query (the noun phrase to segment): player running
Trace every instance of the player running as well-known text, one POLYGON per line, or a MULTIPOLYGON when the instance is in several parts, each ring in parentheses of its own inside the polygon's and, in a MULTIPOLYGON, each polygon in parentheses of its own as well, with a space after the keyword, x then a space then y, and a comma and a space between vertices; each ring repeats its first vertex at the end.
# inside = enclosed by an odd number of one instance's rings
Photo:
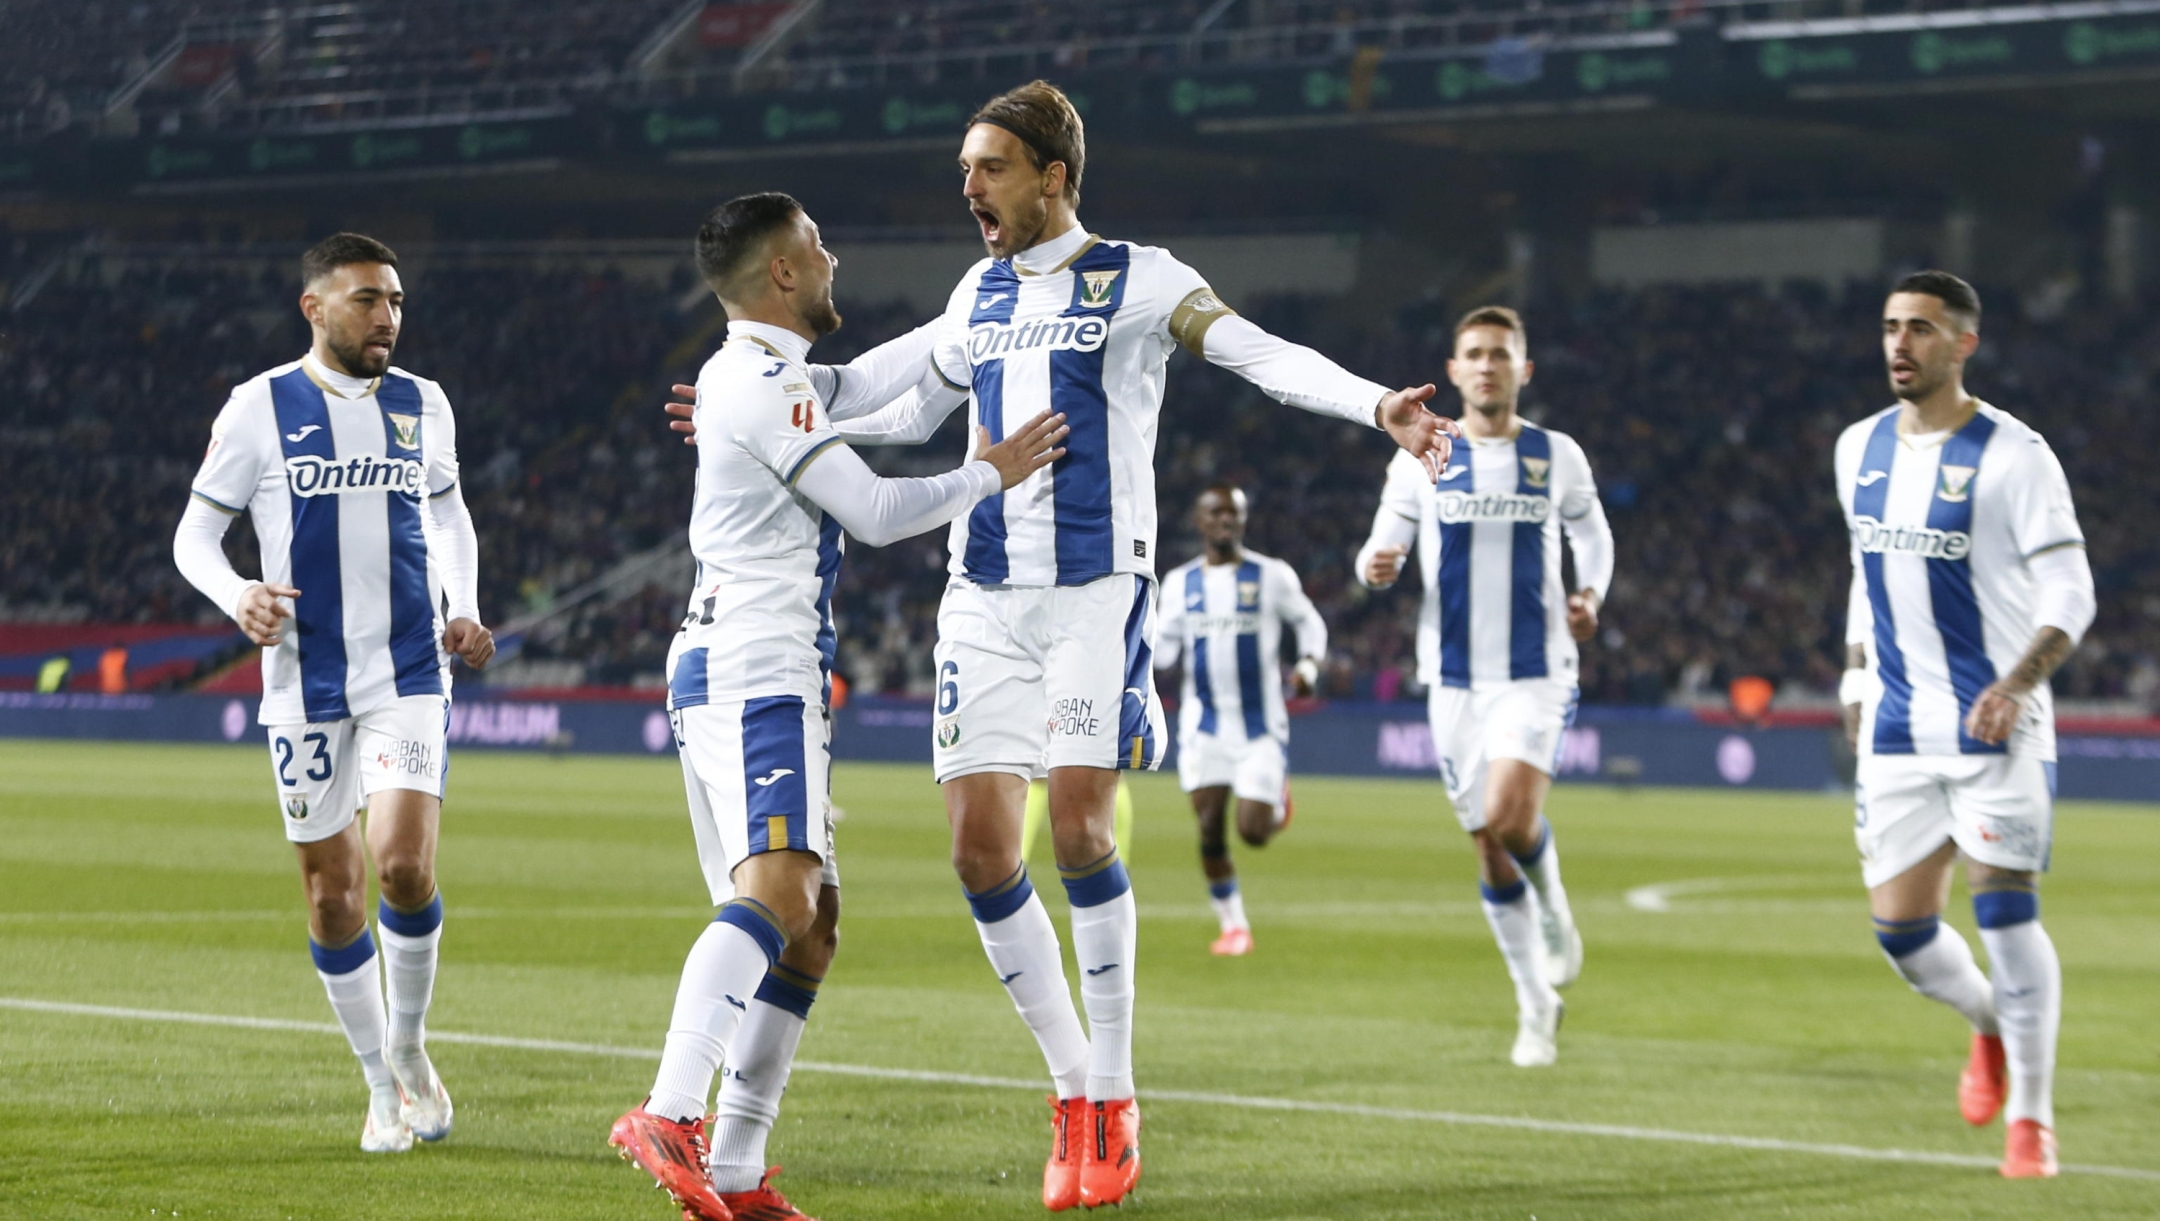
POLYGON ((1038 1040, 1055 1083, 1053 1151, 1045 1170, 1044 1203, 1052 1210, 1122 1201, 1141 1173, 1131 1045, 1137 915, 1111 826, 1119 770, 1155 768, 1164 733, 1153 682, 1155 501, 1152 461, 1167 358, 1177 346, 1238 373, 1280 401, 1384 430, 1436 473, 1448 453, 1448 426, 1425 409, 1432 385, 1391 392, 1236 316, 1195 272, 1163 250, 1090 235, 1076 217, 1085 158, 1083 123, 1064 93, 1040 80, 994 98, 972 117, 959 157, 964 196, 989 253, 955 288, 918 390, 878 418, 840 426, 841 435, 874 443, 918 442, 968 398, 993 440, 1048 407, 1067 414, 1069 455, 1009 493, 988 497, 952 526, 950 581, 940 609, 934 759, 953 831, 955 866, 994 970, 1038 1040), (1047 772, 1053 849, 1068 896, 1088 1030, 1083 1034, 1064 975, 1057 936, 1024 868, 1019 844, 1029 781, 1047 772))
POLYGON ((445 744, 452 654, 481 669, 495 650, 477 609, 477 539, 459 488, 454 417, 440 386, 389 364, 401 331, 404 296, 394 252, 373 238, 340 232, 303 255, 300 306, 314 337, 308 354, 239 385, 219 415, 173 546, 178 570, 264 650, 261 707, 286 837, 295 845, 309 907, 310 949, 320 977, 371 1091, 360 1147, 366 1152, 402 1152, 450 1133, 453 1105, 425 1050, 425 1018, 435 981, 443 905, 435 884, 434 855, 448 765, 445 744), (251 513, 265 579, 239 577, 220 544, 234 516, 251 513), (364 906, 368 858, 372 857, 379 885, 380 964, 364 906), (365 844, 354 814, 367 809, 365 844))
POLYGON ((1885 302, 1882 336, 1891 390, 1899 401, 1845 430, 1834 453, 1838 492, 1851 532, 1854 575, 1848 617, 1848 668, 1840 697, 1858 756, 1856 835, 1877 936, 1892 966, 1917 992, 1959 1011, 1974 1030, 1958 1093, 1962 1116, 1976 1127, 2006 1113, 2005 1177, 2047 1177, 2058 1173, 2051 1088, 2062 997, 2058 955, 2038 918, 2037 875, 2049 867, 2056 746, 2049 676, 2071 653, 2096 614, 2094 584, 2066 477, 2046 441, 2025 423, 1967 394, 1961 375, 1979 340, 1980 301, 1970 285, 1946 272, 1924 271, 1900 279, 1885 302), (1963 936, 1940 920, 1960 851, 1993 978, 1981 973, 1963 936))
MULTIPOLYGON (((851 380, 805 364, 811 342, 841 326, 831 295, 836 264, 796 200, 770 192, 733 199, 708 215, 695 240, 699 272, 726 308, 729 338, 699 374, 693 420, 699 470, 689 535, 698 570, 688 615, 669 653, 668 707, 681 758, 697 851, 718 914, 689 951, 657 1075, 648 1100, 616 1121, 609 1141, 653 1175, 694 1221, 801 1217, 770 1184, 763 1153, 811 1004, 836 947, 840 900, 828 795, 830 686, 836 636, 830 609, 846 533, 881 546, 946 522, 1061 457, 1062 418, 1045 412, 1018 424, 1001 444, 978 435, 975 460, 935 478, 879 479, 833 430, 833 417, 887 401, 899 390, 875 370, 908 341, 867 354, 851 380), (728 1066, 708 1160, 704 1117, 713 1077, 724 1060, 728 1066)), ((900 374, 908 382, 918 376, 911 356, 900 374)))
POLYGON ((1466 440, 1436 486, 1400 454, 1390 466, 1372 531, 1355 564, 1361 581, 1374 589, 1394 584, 1412 543, 1419 547, 1425 589, 1418 635, 1419 679, 1429 688, 1429 719, 1439 766, 1460 823, 1476 844, 1484 910, 1516 989, 1519 1024, 1510 1059, 1522 1068, 1553 1064, 1563 1007, 1557 989, 1570 985, 1582 967, 1582 945, 1564 889, 1552 829, 1542 813, 1561 741, 1577 703, 1577 642, 1591 638, 1613 570, 1613 542, 1587 459, 1573 438, 1520 418, 1516 402, 1534 370, 1521 317, 1504 306, 1473 309, 1458 322, 1448 372, 1466 407, 1461 420, 1466 440), (1562 584, 1560 542, 1564 529, 1578 575, 1571 593, 1562 584))
POLYGON ((1249 953, 1254 944, 1225 835, 1227 805, 1235 794, 1237 834, 1250 846, 1262 847, 1289 822, 1291 810, 1286 778, 1288 726, 1279 661, 1282 627, 1294 628, 1299 656, 1291 677, 1297 695, 1311 695, 1327 648, 1327 627, 1287 563, 1243 548, 1248 502, 1242 490, 1224 482, 1202 491, 1193 514, 1205 546, 1204 554, 1172 570, 1165 579, 1168 608, 1160 619, 1155 666, 1165 670, 1185 661, 1179 712, 1179 776, 1199 822, 1201 863, 1221 930, 1210 953, 1233 957, 1249 953))

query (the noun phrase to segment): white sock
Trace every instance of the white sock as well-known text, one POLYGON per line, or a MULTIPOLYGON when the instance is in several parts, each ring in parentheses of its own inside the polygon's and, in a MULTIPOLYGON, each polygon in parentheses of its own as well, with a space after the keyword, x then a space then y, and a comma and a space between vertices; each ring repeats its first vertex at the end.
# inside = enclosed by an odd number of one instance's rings
POLYGON ((1999 928, 1982 928, 1981 937, 1990 959, 1995 1005, 2003 1041, 2009 1088, 2004 1110, 2006 1123, 2029 1118, 2053 1129, 2052 1082, 2061 1011, 2061 970, 2057 953, 2038 919, 1999 928))
POLYGON ((1526 855, 1515 857, 1521 873, 1535 892, 1541 906, 1566 920, 1572 916, 1561 875, 1556 843, 1549 823, 1541 819, 1541 836, 1538 846, 1526 855))
POLYGON ((1521 880, 1500 888, 1481 886, 1483 908, 1516 989, 1519 1012, 1547 1012, 1559 1004, 1560 997, 1544 977, 1542 963, 1543 944, 1535 903, 1525 882, 1521 880))
POLYGON ((1080 1097, 1084 1093, 1090 1045, 1073 1006, 1057 935, 1044 907, 1026 879, 1024 867, 1011 882, 984 896, 968 896, 976 914, 976 926, 990 963, 1037 1040, 1060 1098, 1080 1097), (984 914, 998 916, 986 923, 984 914))
POLYGON ((1078 870, 1060 870, 1072 904, 1070 915, 1076 959, 1081 971, 1081 999, 1088 1018, 1089 1060, 1085 1089, 1089 1101, 1125 1100, 1135 1096, 1132 1049, 1137 935, 1137 908, 1126 874, 1114 848, 1106 857, 1078 870))
POLYGON ((1987 977, 1979 970, 1967 942, 1954 927, 1938 923, 1936 934, 1926 944, 1899 957, 1884 951, 1894 969, 1921 995, 1944 1004, 1959 1012, 1977 1033, 1993 1035, 1998 1033, 1993 989, 1987 977))
POLYGON ((759 984, 785 944, 777 929, 759 906, 738 899, 728 904, 702 933, 687 957, 660 1065, 645 1109, 652 1114, 680 1122, 704 1116, 714 1075, 759 984))
POLYGON ((729 1056, 716 1107, 717 1117, 710 1138, 709 1164, 716 1189, 724 1194, 756 1189, 767 1167, 766 1148, 806 1023, 807 1003, 800 1014, 782 1006, 796 998, 779 998, 781 1005, 767 999, 772 980, 770 975, 744 1017, 729 1056))
POLYGON ((338 950, 329 950, 311 941, 310 949, 333 1010, 354 1054, 358 1057, 371 1092, 379 1096, 387 1092, 394 1097, 396 1086, 384 1053, 387 1026, 378 956, 368 931, 364 928, 358 940, 338 950))
POLYGON ((1235 876, 1222 881, 1210 883, 1210 901, 1219 922, 1220 930, 1225 933, 1235 930, 1249 928, 1242 900, 1242 891, 1235 876))
POLYGON ((401 913, 384 903, 379 912, 379 935, 387 987, 388 1030, 387 1051, 397 1072, 415 1088, 424 1088, 431 1068, 425 1052, 425 1016, 431 1000, 437 969, 442 914, 439 895, 420 913, 401 913))

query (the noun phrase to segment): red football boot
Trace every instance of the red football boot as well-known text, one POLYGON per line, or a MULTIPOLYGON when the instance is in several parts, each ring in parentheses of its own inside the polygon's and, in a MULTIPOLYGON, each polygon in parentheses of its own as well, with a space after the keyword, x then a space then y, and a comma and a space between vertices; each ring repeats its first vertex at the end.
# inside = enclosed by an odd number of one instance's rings
POLYGON ((1135 1098, 1086 1103, 1087 1139, 1083 1141, 1079 1199, 1089 1208, 1121 1203, 1137 1184, 1141 1171, 1138 1137, 1140 1116, 1135 1098))
POLYGON ((2006 1061, 2004 1047, 1999 1036, 1973 1033, 1968 1062, 1961 1074, 1958 1086, 1958 1102, 1963 1117, 1968 1124, 1980 1127, 1991 1122, 2001 1110, 2006 1096, 2006 1061))
POLYGON ((1210 953, 1217 956, 1242 956, 1250 953, 1253 947, 1253 940, 1249 928, 1234 928, 1223 932, 1210 946, 1210 953))
POLYGON ((1064 1211, 1081 1203, 1082 1148, 1087 1142, 1088 1122, 1086 1098, 1058 1099, 1053 1097, 1048 1100, 1053 1109, 1053 1148, 1044 1168, 1043 1204, 1050 1211, 1064 1211))
POLYGON ((721 1193, 720 1198, 733 1215, 736 1221, 816 1221, 795 1208, 771 1183, 783 1169, 776 1165, 767 1171, 755 1189, 737 1193, 721 1193))
POLYGON ((617 1149, 623 1158, 643 1167, 683 1210, 688 1221, 734 1221, 733 1214, 713 1188, 707 1168, 707 1150, 703 1118, 677 1122, 649 1113, 640 1105, 618 1119, 611 1130, 609 1144, 617 1149))
POLYGON ((2031 1119, 2024 1119, 2011 1122, 2007 1133, 2005 1158, 1999 1167, 2004 1178, 2037 1178, 2056 1177, 2059 1173, 2056 1138, 2052 1130, 2031 1119))

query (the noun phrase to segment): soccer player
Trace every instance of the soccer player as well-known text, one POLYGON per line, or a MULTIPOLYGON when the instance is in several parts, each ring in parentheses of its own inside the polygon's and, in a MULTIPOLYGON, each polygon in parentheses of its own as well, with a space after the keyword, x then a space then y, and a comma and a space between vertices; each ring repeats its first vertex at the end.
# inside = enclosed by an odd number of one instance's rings
POLYGON ((1137 914, 1111 826, 1119 770, 1155 768, 1164 728, 1150 664, 1156 602, 1154 450, 1166 362, 1177 346, 1238 373, 1280 401, 1384 431, 1437 475, 1453 428, 1425 409, 1432 385, 1394 391, 1349 373, 1314 351, 1277 339, 1231 311, 1196 272, 1161 249, 1095 237, 1076 218, 1086 153, 1082 120, 1062 91, 1039 80, 989 100, 971 119, 959 155, 964 197, 988 251, 953 291, 917 390, 875 417, 839 425, 841 435, 870 443, 918 443, 965 400, 994 440, 1047 407, 1069 417, 1068 456, 1013 490, 984 499, 950 531, 951 579, 940 607, 934 757, 952 828, 956 869, 993 968, 1039 1042, 1055 1084, 1052 1155, 1045 1167, 1044 1202, 1051 1211, 1121 1202, 1141 1174, 1131 1048, 1137 914), (1053 849, 1069 899, 1087 1033, 1074 1013, 1056 934, 1026 872, 1019 845, 1028 786, 1047 772, 1053 849))
POLYGON ((979 435, 975 460, 935 478, 880 479, 833 432, 832 407, 859 410, 865 397, 884 402, 897 390, 859 376, 845 394, 832 369, 813 376, 806 359, 811 342, 841 326, 831 293, 837 263, 823 247, 816 226, 792 197, 769 192, 733 199, 710 212, 695 238, 698 269, 727 311, 727 342, 703 367, 694 392, 698 475, 689 534, 698 572, 685 623, 670 651, 668 707, 680 754, 699 859, 718 914, 689 951, 655 1083, 646 1101, 617 1120, 609 1141, 654 1176, 694 1221, 801 1216, 770 1183, 763 1151, 811 1004, 836 947, 839 898, 828 793, 831 672, 836 638, 830 607, 842 557, 842 531, 879 546, 942 524, 1062 456, 1063 418, 1042 412, 997 444, 979 435), (714 1075, 724 1060, 728 1068, 708 1159, 703 1118, 714 1075))
POLYGON ((1429 718, 1439 767, 1460 823, 1477 848, 1482 904, 1518 996, 1518 1033, 1510 1058, 1522 1068, 1552 1064, 1563 1008, 1558 994, 1582 969, 1582 947, 1563 885, 1552 828, 1542 813, 1564 732, 1577 700, 1578 641, 1590 639, 1613 571, 1613 543, 1587 459, 1573 438, 1520 418, 1516 403, 1533 373, 1522 319, 1509 308, 1485 305, 1459 320, 1447 373, 1463 399, 1462 429, 1468 440, 1435 486, 1399 455, 1390 466, 1371 535, 1355 562, 1361 581, 1376 590, 1395 583, 1412 543, 1419 549, 1425 589, 1418 634, 1419 674, 1429 691, 1429 718), (1560 548, 1563 528, 1576 564, 1572 588, 1563 587, 1560 548))
POLYGON ((1958 1092, 1963 1118, 1977 1127, 2006 1114, 2005 1177, 2044 1177, 2058 1173, 2051 1088, 2062 997, 2059 958, 2038 917, 2037 876, 2048 868, 2056 755, 2050 676, 2075 647, 2096 613, 2094 585, 2067 480, 2049 446, 2030 426, 1967 393, 1961 376, 1979 341, 1980 301, 1970 285, 1942 271, 1922 271, 1897 281, 1883 308, 1882 335, 1891 391, 1899 401, 1846 429, 1834 451, 1838 493, 1849 523, 1854 573, 1848 617, 1848 668, 1840 699, 1857 752, 1856 837, 1877 936, 1893 968, 1919 993, 1952 1007, 1974 1031, 1958 1092), (1981 973, 1963 936, 1940 920, 1960 851, 1993 978, 1981 973))
POLYGON ((1305 594, 1297 574, 1285 562, 1243 548, 1249 508, 1244 491, 1224 482, 1202 491, 1193 514, 1205 547, 1204 554, 1172 570, 1166 578, 1168 608, 1161 617, 1155 664, 1161 670, 1185 661, 1179 713, 1180 785, 1189 795, 1199 824, 1201 862, 1221 931, 1209 949, 1215 955, 1240 956, 1251 952, 1253 941, 1225 834, 1227 807, 1234 792, 1237 834, 1249 845, 1262 848, 1289 822, 1290 806, 1286 777, 1288 725, 1279 663, 1282 626, 1294 628, 1299 656, 1291 678, 1297 695, 1311 695, 1327 645, 1326 624, 1305 594))
POLYGON ((450 1133, 453 1105, 425 1050, 425 1021, 437 970, 443 904, 436 887, 434 855, 448 765, 445 752, 451 655, 481 669, 495 650, 477 609, 477 540, 459 488, 454 416, 440 386, 389 364, 401 331, 404 295, 394 252, 373 238, 340 232, 304 254, 300 307, 313 332, 310 352, 237 386, 219 416, 173 545, 177 568, 264 649, 260 722, 267 726, 276 797, 305 882, 312 958, 371 1091, 360 1147, 367 1152, 401 1152, 450 1133), (233 517, 251 513, 265 579, 239 577, 220 545, 233 517), (364 906, 369 858, 379 881, 379 957, 364 906), (365 844, 354 814, 367 810, 365 844))

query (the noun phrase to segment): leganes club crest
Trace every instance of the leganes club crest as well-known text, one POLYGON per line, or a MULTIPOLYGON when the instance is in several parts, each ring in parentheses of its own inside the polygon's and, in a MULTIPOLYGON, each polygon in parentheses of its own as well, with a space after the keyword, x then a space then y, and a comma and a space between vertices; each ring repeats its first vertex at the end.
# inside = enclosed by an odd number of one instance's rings
POLYGON ((1534 488, 1546 488, 1549 479, 1550 459, 1524 456, 1521 460, 1527 484, 1534 488))
POLYGON ((1084 307, 1102 307, 1111 304, 1113 286, 1122 269, 1080 272, 1083 281, 1080 296, 1080 304, 1084 307))
POLYGON ((1969 499, 1971 483, 1976 473, 1976 466, 1943 465, 1940 469, 1940 484, 1938 495, 1941 500, 1947 503, 1962 503, 1969 499))
POLYGON ((410 449, 418 447, 417 436, 419 417, 409 414, 385 412, 392 427, 396 442, 401 447, 410 449))

